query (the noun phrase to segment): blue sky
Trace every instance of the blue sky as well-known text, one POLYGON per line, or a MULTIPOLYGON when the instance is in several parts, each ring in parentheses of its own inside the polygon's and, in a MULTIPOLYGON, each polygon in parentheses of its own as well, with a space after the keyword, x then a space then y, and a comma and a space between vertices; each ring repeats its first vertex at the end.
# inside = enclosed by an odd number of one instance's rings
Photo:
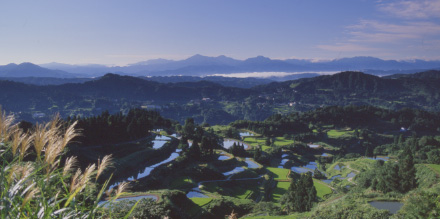
POLYGON ((244 59, 260 55, 278 59, 294 58, 319 60, 358 56, 373 56, 385 59, 440 59, 440 0, 428 0, 399 1, 391 0, 262 0, 133 0, 119 1, 111 0, 77 0, 73 1, 45 0, 32 0, 12 1, 0 0, 0 64, 30 62, 39 64, 53 62, 76 64, 90 63, 124 65, 154 58, 183 59, 196 54, 211 56, 224 55, 239 59, 244 59))

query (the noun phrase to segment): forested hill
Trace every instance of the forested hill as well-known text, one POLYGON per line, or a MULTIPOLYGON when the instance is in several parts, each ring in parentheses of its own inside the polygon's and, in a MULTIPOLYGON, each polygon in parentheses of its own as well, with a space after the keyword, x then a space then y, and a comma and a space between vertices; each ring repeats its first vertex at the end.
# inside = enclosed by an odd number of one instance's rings
POLYGON ((392 109, 400 109, 406 107, 436 111, 440 110, 440 79, 437 72, 426 72, 403 77, 391 78, 383 78, 358 72, 343 72, 338 74, 281 82, 276 82, 247 89, 243 88, 228 87, 209 81, 170 83, 162 83, 141 79, 136 77, 108 74, 96 80, 78 83, 44 86, 29 85, 8 81, 0 81, 1 90, 0 103, 6 111, 20 112, 29 118, 31 114, 42 113, 49 115, 59 111, 62 116, 76 115, 88 116, 100 114, 103 110, 108 110, 112 113, 123 111, 127 112, 131 108, 148 107, 158 110, 168 117, 182 122, 187 117, 194 117, 198 122, 219 123, 226 124, 236 119, 262 120, 275 113, 287 113, 295 111, 306 111, 324 106, 339 105, 369 105, 392 109))
POLYGON ((440 79, 440 71, 438 70, 429 70, 431 71, 426 71, 413 74, 398 74, 390 75, 383 78, 387 78, 395 79, 399 78, 409 78, 425 80, 428 79, 428 80, 433 79, 440 79))
POLYGON ((420 108, 431 110, 439 110, 440 86, 440 78, 430 77, 423 77, 422 75, 432 74, 430 73, 420 73, 414 75, 414 78, 408 77, 400 77, 395 79, 387 78, 383 78, 358 72, 343 72, 338 74, 297 80, 258 86, 253 88, 256 91, 277 94, 276 96, 285 101, 295 102, 302 106, 306 105, 310 109, 325 105, 370 105, 379 106, 387 108, 398 109, 405 107, 420 108))
POLYGON ((39 106, 44 105, 49 106, 56 105, 61 108, 68 102, 73 101, 81 102, 86 99, 97 99, 101 98, 111 100, 123 99, 141 101, 163 101, 186 102, 195 99, 200 99, 205 97, 234 100, 241 99, 250 95, 250 90, 228 87, 224 87, 215 83, 203 81, 199 82, 175 83, 164 84, 128 76, 121 76, 113 74, 108 74, 99 79, 82 83, 74 83, 59 85, 40 86, 34 85, 28 85, 21 83, 9 81, 0 81, 2 92, 0 99, 0 104, 7 108, 14 110, 25 111, 27 108, 26 104, 39 106))

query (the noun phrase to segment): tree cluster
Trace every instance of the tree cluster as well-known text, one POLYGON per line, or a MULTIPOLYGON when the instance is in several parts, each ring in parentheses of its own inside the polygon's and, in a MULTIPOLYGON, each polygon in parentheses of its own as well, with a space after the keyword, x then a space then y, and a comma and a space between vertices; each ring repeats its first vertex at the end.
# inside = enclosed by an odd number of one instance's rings
POLYGON ((241 144, 240 143, 236 144, 235 141, 232 146, 229 148, 229 152, 235 156, 239 157, 243 157, 246 156, 246 152, 244 144, 239 145, 241 144))
POLYGON ((141 109, 131 109, 126 115, 119 113, 112 115, 107 111, 104 112, 100 115, 86 118, 78 117, 67 117, 67 124, 71 124, 76 121, 78 122, 76 128, 82 131, 82 135, 75 140, 85 146, 92 145, 109 144, 113 144, 140 138, 148 136, 150 131, 154 128, 169 128, 173 125, 171 121, 162 117, 157 111, 149 111, 141 109))
POLYGON ((405 193, 417 187, 416 174, 413 157, 409 147, 406 147, 401 154, 398 163, 390 162, 385 162, 381 160, 378 160, 373 168, 364 172, 361 172, 358 177, 357 180, 360 185, 366 188, 371 187, 372 189, 381 191, 385 193, 394 192, 405 193))
POLYGON ((288 190, 281 199, 281 202, 289 213, 294 211, 297 212, 301 212, 310 211, 313 205, 313 202, 317 202, 317 192, 315 187, 313 183, 312 175, 309 173, 305 173, 307 174, 302 174, 298 180, 293 180, 288 190))

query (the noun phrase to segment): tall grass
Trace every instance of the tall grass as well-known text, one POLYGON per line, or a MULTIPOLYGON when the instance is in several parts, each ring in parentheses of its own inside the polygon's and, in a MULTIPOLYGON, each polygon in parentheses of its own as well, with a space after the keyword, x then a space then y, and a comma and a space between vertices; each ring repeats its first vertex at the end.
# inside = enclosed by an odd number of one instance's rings
MULTIPOLYGON (((67 145, 79 134, 75 127, 76 123, 66 128, 58 116, 48 123, 44 124, 37 124, 32 131, 25 133, 14 123, 14 117, 0 110, 0 202, 0 218, 101 218, 105 210, 98 203, 109 181, 108 179, 99 190, 97 182, 101 173, 111 164, 111 156, 106 156, 96 164, 91 164, 84 171, 76 167, 77 161, 76 157, 70 157, 63 160, 62 156, 67 145)), ((112 200, 118 198, 127 187, 125 183, 116 190, 112 200)))

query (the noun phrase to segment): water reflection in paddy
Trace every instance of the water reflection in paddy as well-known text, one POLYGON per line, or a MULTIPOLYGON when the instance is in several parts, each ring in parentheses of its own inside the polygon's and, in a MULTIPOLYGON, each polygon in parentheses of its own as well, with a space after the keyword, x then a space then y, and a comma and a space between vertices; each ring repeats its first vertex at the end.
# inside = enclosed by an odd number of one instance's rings
POLYGON ((224 148, 228 149, 234 145, 232 144, 236 143, 237 147, 239 145, 241 145, 239 146, 244 145, 245 149, 249 148, 249 145, 245 144, 245 143, 234 140, 229 139, 225 139, 227 140, 223 140, 225 141, 223 142, 224 148))
POLYGON ((259 166, 257 163, 252 160, 251 160, 248 158, 247 157, 245 162, 247 163, 249 169, 250 168, 258 168, 259 166))
POLYGON ((307 145, 311 148, 318 148, 319 146, 320 145, 312 144, 307 145))
POLYGON ((249 132, 241 132, 238 134, 242 137, 250 136, 254 136, 254 134, 249 132))
POLYGON ((166 136, 160 135, 156 135, 155 140, 167 141, 172 139, 171 138, 166 136))
POLYGON ((233 170, 223 173, 223 175, 227 176, 237 173, 244 171, 244 168, 242 167, 235 167, 233 170))
POLYGON ((350 172, 347 176, 346 178, 351 178, 356 176, 357 175, 353 172, 350 172))
POLYGON ((307 169, 302 167, 292 167, 291 170, 297 173, 300 173, 313 172, 311 169, 307 169))
POLYGON ((219 160, 225 160, 230 159, 230 157, 222 155, 223 156, 219 156, 218 159, 219 160))
POLYGON ((341 175, 339 175, 339 174, 332 177, 330 178, 332 179, 321 180, 324 182, 330 184, 333 180, 337 178, 341 180, 349 178, 352 178, 356 176, 357 175, 353 172, 351 172, 345 177, 341 177, 341 175))
POLYGON ((367 157, 367 159, 375 160, 379 160, 388 161, 389 159, 389 157, 377 157, 375 158, 371 157, 367 157))
POLYGON ((395 214, 403 205, 404 204, 399 202, 383 201, 373 201, 368 203, 370 204, 370 205, 380 210, 384 210, 383 209, 390 211, 390 213, 395 214))
POLYGON ((188 192, 186 196, 189 198, 207 198, 208 196, 198 191, 191 191, 189 192, 188 192))
POLYGON ((324 182, 330 184, 333 180, 337 178, 342 179, 341 176, 342 175, 336 175, 332 177, 330 178, 332 179, 321 180, 324 182))
POLYGON ((153 149, 159 149, 165 145, 168 141, 158 140, 154 140, 152 141, 153 145, 153 149))
POLYGON ((308 164, 302 167, 292 167, 291 170, 297 173, 301 173, 312 172, 313 175, 313 171, 317 168, 317 163, 315 162, 309 162, 308 164))
POLYGON ((306 168, 314 170, 317 168, 317 163, 315 162, 310 162, 304 167, 306 168))
MULTIPOLYGON (((132 176, 126 179, 126 181, 133 181, 133 180, 142 178, 147 176, 150 175, 151 171, 157 167, 163 164, 170 162, 178 157, 180 152, 183 151, 180 149, 176 149, 176 151, 171 154, 168 158, 160 162, 145 168, 143 171, 139 172, 136 176, 132 176)), ((113 188, 120 184, 119 182, 118 182, 114 184, 110 186, 109 185, 109 189, 113 188)))
POLYGON ((336 170, 340 170, 345 167, 343 165, 339 165, 339 164, 335 166, 334 169, 336 170))

